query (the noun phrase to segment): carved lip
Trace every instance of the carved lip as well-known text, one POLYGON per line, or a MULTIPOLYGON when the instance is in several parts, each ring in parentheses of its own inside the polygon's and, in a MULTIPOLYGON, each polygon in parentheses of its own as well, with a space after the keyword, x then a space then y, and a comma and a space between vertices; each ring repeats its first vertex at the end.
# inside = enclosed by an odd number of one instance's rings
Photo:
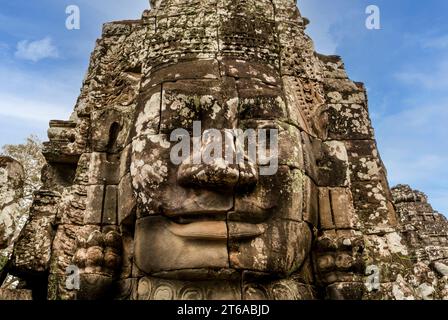
POLYGON ((201 221, 185 224, 180 224, 172 222, 168 227, 168 230, 173 234, 179 237, 198 240, 203 240, 226 241, 229 239, 242 239, 251 238, 259 236, 265 232, 265 227, 260 224, 255 224, 236 222, 229 222, 229 224, 225 221, 201 221))

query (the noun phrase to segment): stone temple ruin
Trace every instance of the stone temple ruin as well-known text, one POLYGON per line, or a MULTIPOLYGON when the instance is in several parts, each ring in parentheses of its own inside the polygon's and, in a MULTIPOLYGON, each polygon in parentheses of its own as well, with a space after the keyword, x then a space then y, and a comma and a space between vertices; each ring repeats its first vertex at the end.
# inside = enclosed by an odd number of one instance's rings
POLYGON ((43 153, 47 161, 42 177, 43 186, 35 195, 30 218, 15 245, 7 272, 20 278, 20 289, 31 291, 34 299, 291 299, 448 299, 448 222, 443 216, 433 211, 424 195, 404 185, 389 189, 385 169, 378 152, 368 110, 365 86, 349 79, 340 56, 323 56, 315 52, 312 41, 304 32, 309 20, 301 16, 294 0, 155 0, 139 20, 107 23, 91 57, 90 66, 73 113, 68 121, 51 121, 43 153), (248 161, 236 165, 192 164, 190 157, 178 166, 170 163, 170 134, 176 127, 192 131, 193 121, 201 121, 202 129, 275 128, 279 130, 279 169, 274 176, 259 175, 255 169, 264 164, 248 161))
POLYGON ((0 250, 4 249, 10 245, 16 231, 16 214, 19 210, 18 206, 18 202, 21 198, 23 194, 24 174, 22 165, 13 159, 8 157, 0 157, 0 237, 0 250))

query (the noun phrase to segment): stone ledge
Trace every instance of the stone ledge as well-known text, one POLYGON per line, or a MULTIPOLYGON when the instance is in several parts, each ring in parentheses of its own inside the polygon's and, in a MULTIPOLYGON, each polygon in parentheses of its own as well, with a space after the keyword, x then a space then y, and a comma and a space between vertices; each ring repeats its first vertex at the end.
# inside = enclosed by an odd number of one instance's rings
POLYGON ((0 301, 3 300, 32 300, 32 291, 30 290, 16 289, 0 289, 0 301))

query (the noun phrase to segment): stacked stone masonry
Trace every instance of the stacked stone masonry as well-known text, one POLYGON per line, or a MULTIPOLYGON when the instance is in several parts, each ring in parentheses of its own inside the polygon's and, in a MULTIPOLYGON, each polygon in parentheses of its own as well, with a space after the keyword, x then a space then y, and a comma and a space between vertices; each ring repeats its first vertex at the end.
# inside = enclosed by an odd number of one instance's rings
POLYGON ((365 86, 349 80, 340 57, 315 53, 312 40, 304 33, 308 20, 301 16, 294 0, 151 0, 152 9, 144 12, 141 20, 107 23, 93 53, 80 95, 69 121, 51 121, 44 152, 47 162, 43 172, 43 188, 36 193, 30 219, 15 246, 10 272, 24 279, 30 289, 49 299, 367 299, 448 299, 447 274, 447 220, 432 211, 424 196, 404 187, 389 189, 385 167, 379 155, 369 115, 365 86), (258 174, 261 163, 195 165, 188 159, 179 165, 171 164, 169 149, 175 145, 169 138, 173 130, 181 127, 191 134, 194 121, 201 121, 202 130, 275 128, 279 130, 279 171, 271 177, 258 174), (68 270, 74 266, 80 270, 81 288, 77 290, 67 286, 68 270), (373 281, 369 270, 378 271, 373 281))

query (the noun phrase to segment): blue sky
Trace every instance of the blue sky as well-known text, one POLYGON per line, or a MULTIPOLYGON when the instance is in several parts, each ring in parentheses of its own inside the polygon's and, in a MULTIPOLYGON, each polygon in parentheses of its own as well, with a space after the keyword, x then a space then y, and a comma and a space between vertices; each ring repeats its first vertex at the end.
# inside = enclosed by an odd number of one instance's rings
MULTIPOLYGON (((448 214, 448 152, 446 140, 448 136, 448 25, 446 17, 448 10, 448 0, 417 1, 413 0, 298 0, 303 15, 312 20, 307 32, 315 39, 316 49, 321 53, 342 55, 351 78, 365 83, 369 94, 370 111, 375 129, 381 155, 387 167, 391 185, 406 183, 427 193, 435 209, 448 214), (381 30, 368 30, 365 26, 366 15, 365 10, 369 4, 377 5, 381 11, 381 30)), ((95 41, 100 35, 102 23, 115 20, 139 18, 142 12, 148 5, 148 0, 42 0, 34 1, 17 0, 2 2, 0 9, 0 146, 7 143, 21 143, 29 134, 36 134, 44 140, 49 119, 67 119, 71 113, 79 91, 95 41), (65 10, 68 5, 78 5, 81 11, 81 29, 69 31, 65 27, 66 14, 65 10)))

